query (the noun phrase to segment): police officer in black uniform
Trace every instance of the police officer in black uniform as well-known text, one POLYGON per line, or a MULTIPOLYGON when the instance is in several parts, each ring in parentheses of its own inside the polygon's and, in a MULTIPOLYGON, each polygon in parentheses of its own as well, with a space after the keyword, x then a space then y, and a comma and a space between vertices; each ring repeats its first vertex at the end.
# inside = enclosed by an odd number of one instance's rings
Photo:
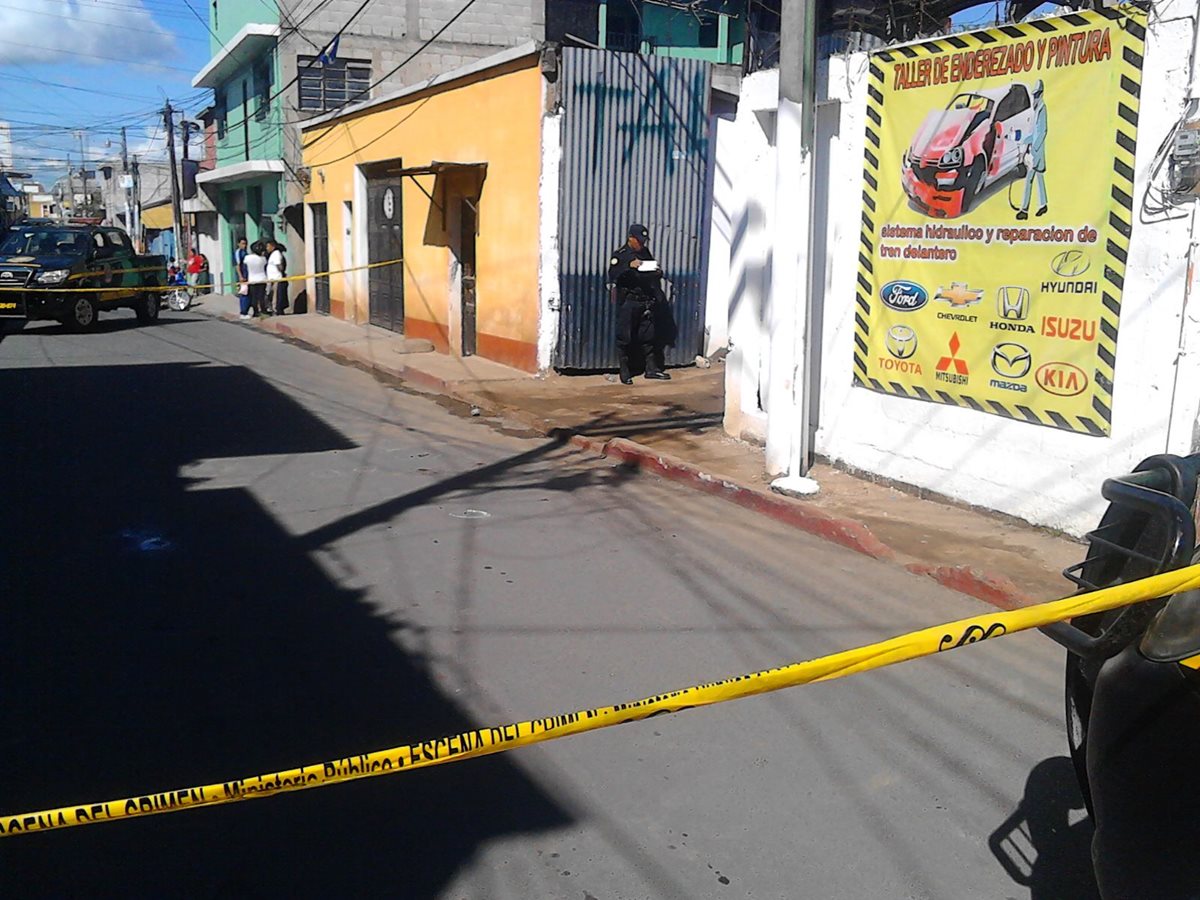
POLYGON ((658 326, 659 314, 658 304, 666 302, 661 285, 662 274, 648 247, 648 228, 634 223, 629 229, 626 243, 612 253, 608 274, 608 282, 615 290, 614 298, 617 304, 617 341, 621 383, 632 384, 632 372, 643 364, 646 379, 669 380, 671 376, 663 370, 663 344, 658 326), (654 264, 641 271, 645 262, 654 264))

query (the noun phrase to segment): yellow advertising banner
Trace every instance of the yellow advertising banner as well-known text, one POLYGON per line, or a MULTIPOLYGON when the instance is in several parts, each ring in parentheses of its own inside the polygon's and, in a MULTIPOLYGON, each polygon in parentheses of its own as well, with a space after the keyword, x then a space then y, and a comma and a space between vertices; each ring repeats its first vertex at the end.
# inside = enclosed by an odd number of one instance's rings
POLYGON ((1134 161, 1146 13, 1132 7, 1117 7, 954 35, 873 53, 870 60, 854 358, 854 384, 893 395, 959 406, 1024 421, 1097 436, 1110 434, 1116 345, 1125 268, 1132 223, 1134 161))

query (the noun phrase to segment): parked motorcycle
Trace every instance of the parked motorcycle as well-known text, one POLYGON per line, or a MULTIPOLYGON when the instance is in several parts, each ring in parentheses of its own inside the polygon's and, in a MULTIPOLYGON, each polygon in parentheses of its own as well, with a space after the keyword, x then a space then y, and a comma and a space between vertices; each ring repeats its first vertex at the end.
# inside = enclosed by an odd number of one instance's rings
MULTIPOLYGON (((1091 853, 1098 885, 1105 900, 1197 900, 1200 891, 1200 763, 1200 589, 1046 627, 1042 631, 1068 650, 1065 681, 1067 730, 1072 759, 1083 796, 1096 828, 1091 853)), ((1087 559, 1063 572, 1083 593, 1183 567, 1197 559, 1194 507, 1200 470, 1200 454, 1185 457, 1162 455, 1146 458, 1131 474, 1105 481, 1101 493, 1110 504, 1098 527, 1088 534, 1087 559)))

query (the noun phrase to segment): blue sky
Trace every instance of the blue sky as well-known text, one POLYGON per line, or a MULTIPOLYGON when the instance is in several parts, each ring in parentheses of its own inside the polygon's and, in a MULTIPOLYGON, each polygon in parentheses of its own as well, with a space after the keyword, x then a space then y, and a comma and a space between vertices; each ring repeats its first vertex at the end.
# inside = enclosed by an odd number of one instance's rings
POLYGON ((201 109, 205 93, 191 88, 190 79, 210 57, 210 36, 206 28, 208 0, 0 0, 0 120, 11 123, 16 170, 34 173, 48 185, 64 173, 67 152, 77 166, 81 142, 72 132, 83 129, 90 159, 108 158, 119 151, 120 125, 126 125, 131 152, 146 158, 162 158, 166 148, 160 113, 166 95, 190 114, 201 109))

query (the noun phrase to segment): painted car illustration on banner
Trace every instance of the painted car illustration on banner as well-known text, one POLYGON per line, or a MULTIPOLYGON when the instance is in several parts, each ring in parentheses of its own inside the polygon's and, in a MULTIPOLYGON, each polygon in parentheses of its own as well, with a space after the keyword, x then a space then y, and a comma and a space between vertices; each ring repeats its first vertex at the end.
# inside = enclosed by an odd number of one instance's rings
POLYGON ((956 94, 945 109, 930 111, 922 122, 903 157, 902 186, 912 205, 927 215, 942 218, 954 218, 967 213, 982 190, 1011 174, 1023 177, 1025 173, 1025 151, 1036 120, 1031 87, 1023 82, 1013 82, 1005 86, 956 94))

